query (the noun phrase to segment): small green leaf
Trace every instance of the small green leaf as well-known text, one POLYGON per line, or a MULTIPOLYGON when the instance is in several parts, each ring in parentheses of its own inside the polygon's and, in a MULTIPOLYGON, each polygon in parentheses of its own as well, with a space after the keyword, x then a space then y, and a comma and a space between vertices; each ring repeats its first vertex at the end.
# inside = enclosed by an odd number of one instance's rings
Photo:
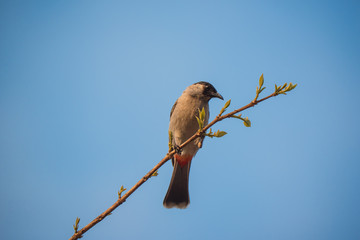
POLYGON ((231 99, 227 101, 224 106, 221 110, 219 115, 221 116, 229 106, 231 102, 231 99))
POLYGON ((223 108, 225 109, 228 108, 231 102, 231 99, 229 99, 225 104, 223 108))
POLYGON ((159 176, 158 175, 158 171, 156 170, 152 175, 151 177, 159 176))
POLYGON ((127 190, 127 189, 123 187, 123 184, 118 192, 118 197, 121 198, 122 191, 123 192, 127 190))
POLYGON ((286 82, 282 87, 281 89, 282 91, 285 87, 286 89, 287 84, 286 82))
POLYGON ((199 117, 201 121, 202 119, 202 122, 205 118, 205 111, 204 106, 201 111, 199 109, 199 117))
POLYGON ((251 122, 248 118, 247 116, 244 120, 243 118, 244 124, 246 127, 251 127, 251 122))
POLYGON ((264 79, 263 74, 262 74, 259 79, 259 84, 260 88, 261 88, 264 82, 264 79))
POLYGON ((228 133, 224 131, 218 131, 217 134, 216 138, 217 137, 222 137, 228 133))
POLYGON ((219 137, 218 138, 223 136, 227 134, 225 131, 222 131, 218 130, 214 133, 212 133, 211 128, 209 133, 205 133, 204 135, 209 137, 211 138, 215 137, 219 137))
POLYGON ((197 116, 195 116, 197 120, 199 127, 199 129, 202 129, 203 124, 201 120, 199 120, 201 119, 197 117, 197 116))
POLYGON ((77 217, 75 222, 75 226, 74 224, 73 227, 76 234, 78 231, 78 225, 80 221, 80 218, 77 217))
POLYGON ((292 84, 290 81, 290 84, 285 88, 285 92, 288 91, 290 91, 292 88, 292 84))
POLYGON ((205 110, 203 106, 202 110, 198 109, 199 113, 199 117, 195 116, 197 120, 199 127, 200 131, 202 129, 204 125, 205 115, 205 110))

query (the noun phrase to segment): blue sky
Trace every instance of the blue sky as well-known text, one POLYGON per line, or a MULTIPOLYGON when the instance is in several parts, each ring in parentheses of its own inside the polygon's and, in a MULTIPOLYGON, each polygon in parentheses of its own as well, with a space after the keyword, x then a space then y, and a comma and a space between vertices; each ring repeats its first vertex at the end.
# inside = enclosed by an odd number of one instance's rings
MULTIPOLYGON (((75 1, 0 1, 0 210, 0 239, 68 239, 73 233, 72 225, 79 216, 81 228, 117 200, 117 190, 123 185, 129 189, 166 154, 167 148, 167 133, 170 108, 185 88, 194 82, 210 81, 226 100, 233 99, 229 109, 239 108, 253 99, 259 76, 264 72, 266 89, 262 96, 272 93, 274 84, 297 83, 299 87, 286 96, 278 96, 244 112, 252 120, 252 128, 246 128, 236 119, 225 120, 213 128, 229 132, 222 139, 207 139, 193 162, 190 177, 190 206, 187 210, 166 209, 161 205, 171 177, 171 166, 169 162, 159 170, 159 175, 146 183, 109 217, 85 234, 84 239, 220 239, 328 239, 359 239, 360 212, 359 111, 358 76, 360 57, 360 4, 355 1, 75 1)), ((209 103, 213 118, 225 102, 215 99, 209 103)))

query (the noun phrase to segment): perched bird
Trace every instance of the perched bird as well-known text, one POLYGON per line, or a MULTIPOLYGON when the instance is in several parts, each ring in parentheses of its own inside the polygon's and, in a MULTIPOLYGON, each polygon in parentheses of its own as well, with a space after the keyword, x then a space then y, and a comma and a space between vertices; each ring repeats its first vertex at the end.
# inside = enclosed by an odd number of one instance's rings
MULTIPOLYGON (((172 134, 172 144, 175 148, 183 143, 198 131, 199 127, 196 117, 199 117, 199 112, 203 107, 205 110, 205 117, 204 126, 207 125, 209 117, 209 100, 215 97, 223 100, 223 98, 209 82, 198 82, 186 88, 182 95, 177 100, 171 109, 170 118, 169 130, 172 134)), ((190 203, 188 187, 189 175, 190 167, 192 158, 194 157, 202 143, 203 138, 197 138, 186 146, 180 151, 173 156, 172 163, 174 168, 170 184, 166 195, 163 202, 164 207, 169 208, 186 208, 190 203)))

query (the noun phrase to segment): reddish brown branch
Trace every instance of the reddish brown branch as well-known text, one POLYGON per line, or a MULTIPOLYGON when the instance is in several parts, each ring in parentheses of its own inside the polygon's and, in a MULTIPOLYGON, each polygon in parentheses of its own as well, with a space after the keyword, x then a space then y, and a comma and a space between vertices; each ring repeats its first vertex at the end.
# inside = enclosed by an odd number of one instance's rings
MULTIPOLYGON (((144 183, 164 164, 175 154, 175 149, 166 155, 160 162, 143 177, 130 189, 122 196, 110 207, 105 211, 84 227, 75 233, 69 240, 75 240, 79 238, 90 229, 106 217, 119 206, 126 201, 126 199, 144 183)), ((182 148, 188 144, 195 139, 199 137, 204 133, 211 127, 216 123, 232 116, 233 115, 252 107, 261 102, 277 95, 276 92, 272 94, 259 100, 255 100, 243 107, 221 116, 219 115, 211 122, 200 131, 195 134, 182 144, 178 147, 182 148)))

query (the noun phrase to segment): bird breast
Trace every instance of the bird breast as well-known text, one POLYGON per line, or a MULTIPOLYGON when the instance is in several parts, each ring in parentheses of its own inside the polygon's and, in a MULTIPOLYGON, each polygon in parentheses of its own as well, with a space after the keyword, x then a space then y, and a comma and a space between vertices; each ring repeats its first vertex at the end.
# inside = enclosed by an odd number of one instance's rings
MULTIPOLYGON (((199 128, 196 116, 199 116, 199 109, 201 110, 204 106, 205 112, 205 117, 204 126, 208 123, 209 115, 209 110, 208 101, 202 101, 201 99, 195 98, 190 96, 182 95, 178 100, 175 108, 171 116, 170 120, 169 131, 171 131, 173 135, 173 144, 180 145, 188 139, 197 132, 199 128)), ((198 149, 198 142, 202 140, 199 139, 194 141, 183 148, 182 154, 186 154, 195 155, 198 149)))

